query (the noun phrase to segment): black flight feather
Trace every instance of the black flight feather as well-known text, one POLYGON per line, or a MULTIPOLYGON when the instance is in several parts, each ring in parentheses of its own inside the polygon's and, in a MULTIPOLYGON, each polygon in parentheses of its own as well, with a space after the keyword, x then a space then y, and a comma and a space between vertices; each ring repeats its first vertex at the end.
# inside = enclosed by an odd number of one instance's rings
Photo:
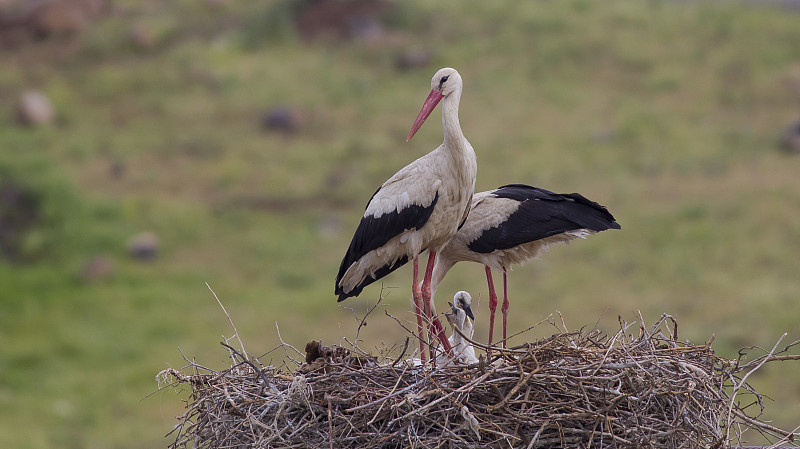
MULTIPOLYGON (((377 218, 372 215, 363 217, 357 228, 347 251, 342 261, 336 278, 335 293, 340 301, 352 296, 357 296, 366 286, 387 275, 408 262, 408 257, 404 256, 377 269, 374 276, 368 276, 351 291, 346 293, 339 284, 342 278, 352 264, 368 253, 383 246, 390 240, 408 230, 418 230, 423 227, 430 217, 438 201, 439 196, 437 191, 433 200, 429 206, 415 205, 409 205, 401 210, 383 214, 377 218)), ((376 191, 370 201, 378 192, 376 191)))
POLYGON ((584 229, 599 231, 610 229, 621 229, 619 225, 605 207, 576 193, 566 194, 559 194, 540 188, 519 184, 512 184, 500 187, 491 193, 495 197, 512 199, 521 203, 518 209, 497 226, 486 230, 476 239, 468 245, 470 250, 479 253, 490 253, 496 250, 503 250, 573 230, 584 229))

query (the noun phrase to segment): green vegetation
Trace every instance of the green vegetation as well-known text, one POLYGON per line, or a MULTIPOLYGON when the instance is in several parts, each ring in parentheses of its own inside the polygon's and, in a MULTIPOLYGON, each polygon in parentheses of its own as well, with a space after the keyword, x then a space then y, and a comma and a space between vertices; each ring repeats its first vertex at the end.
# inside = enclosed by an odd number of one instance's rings
MULTIPOLYGON (((208 282, 226 306, 251 354, 265 353, 277 344, 276 321, 285 340, 299 347, 312 338, 334 343, 355 333, 352 311, 336 305, 332 287, 336 269, 370 193, 388 176, 441 141, 438 121, 428 122, 410 144, 403 140, 428 90, 429 77, 441 66, 457 67, 466 82, 460 120, 479 157, 478 191, 518 181, 562 192, 579 192, 609 207, 623 227, 553 251, 543 259, 516 269, 510 279, 512 329, 523 328, 560 309, 569 326, 595 325, 614 331, 618 315, 628 319, 639 309, 649 322, 665 312, 678 317, 683 337, 701 343, 715 333, 718 353, 734 358, 742 345, 771 346, 784 331, 788 341, 800 340, 797 259, 800 242, 800 160, 778 151, 778 135, 800 116, 800 29, 797 14, 775 6, 736 2, 406 2, 390 15, 390 34, 379 41, 299 40, 289 24, 293 3, 230 2, 116 2, 117 13, 99 20, 69 45, 47 40, 0 52, 0 184, 10 179, 35 199, 42 214, 22 239, 18 261, 0 260, 0 447, 34 448, 164 447, 181 405, 174 391, 156 392, 155 374, 166 366, 184 366, 178 350, 210 367, 227 363, 218 342, 232 330, 204 282, 208 282), (12 106, 21 88, 41 88, 56 105, 58 123, 37 129, 17 126, 12 106), (305 112, 305 123, 295 136, 266 131, 259 124, 270 105, 291 104, 305 112), (128 258, 126 239, 143 230, 159 235, 160 257, 149 263, 128 258), (434 60, 425 67, 398 72, 394 57, 404 50, 431 48, 434 60), (86 261, 103 254, 114 262, 113 275, 90 282, 79 275, 86 261), (154 45, 141 49, 128 42, 131 22, 153 31, 154 45)), ((753 382, 776 401, 767 403, 767 415, 779 426, 794 428, 800 420, 800 368, 789 362, 765 368, 753 382)), ((440 302, 460 288, 486 299, 482 268, 462 263, 440 287, 440 302)), ((384 280, 387 307, 395 316, 410 319, 408 270, 403 269, 384 280)), ((403 331, 379 313, 361 333, 366 348, 399 341, 403 331)), ((377 285, 343 304, 361 314, 381 293, 377 285)), ((485 336, 485 309, 476 334, 485 336)))

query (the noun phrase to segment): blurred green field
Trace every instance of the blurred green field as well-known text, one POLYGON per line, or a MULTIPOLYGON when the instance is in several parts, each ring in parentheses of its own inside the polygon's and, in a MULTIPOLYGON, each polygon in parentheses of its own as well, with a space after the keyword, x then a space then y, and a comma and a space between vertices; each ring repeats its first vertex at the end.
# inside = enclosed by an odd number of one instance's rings
MULTIPOLYGON (((477 191, 516 181, 563 192, 579 192, 609 207, 624 228, 556 249, 542 259, 516 269, 510 277, 510 328, 523 329, 560 309, 569 325, 616 330, 619 315, 632 321, 638 309, 650 321, 667 312, 677 317, 683 337, 700 344, 715 333, 717 353, 733 358, 742 346, 771 347, 784 331, 787 343, 800 339, 800 158, 779 151, 782 130, 800 118, 800 13, 776 3, 569 0, 564 2, 402 2, 389 15, 386 35, 377 40, 299 39, 289 23, 293 3, 119 1, 111 13, 68 44, 41 41, 0 50, 0 182, 12 181, 36 197, 41 219, 20 241, 20 261, 0 260, 0 448, 164 448, 186 395, 170 390, 155 393, 157 371, 186 365, 179 351, 214 369, 227 366, 219 341, 233 332, 205 282, 219 294, 251 355, 265 353, 277 345, 276 322, 285 340, 299 348, 312 338, 336 344, 356 333, 353 311, 361 315, 381 294, 380 284, 366 289, 361 297, 336 305, 332 281, 366 202, 383 179, 442 142, 439 120, 430 120, 409 144, 404 139, 428 91, 430 76, 441 66, 455 66, 465 79, 460 121, 480 160, 477 191), (12 107, 23 88, 40 88, 54 103, 59 118, 52 127, 18 127, 12 107), (264 131, 260 123, 265 110, 284 103, 302 109, 306 119, 296 135, 264 131), (160 256, 150 263, 127 257, 126 239, 141 231, 154 231, 161 240, 160 256), (90 283, 79 276, 85 262, 105 254, 116 266, 111 276, 90 283), (424 67, 398 71, 394 59, 408 49, 430 49, 434 58, 424 67), (131 24, 148 28, 156 41, 146 49, 130 45, 131 24)), ((800 362, 766 366, 752 382, 770 397, 765 417, 790 430, 800 423, 800 362)), ((453 269, 438 291, 440 304, 461 288, 486 299, 482 266, 462 264, 453 269)), ((407 267, 384 279, 385 306, 396 317, 411 320, 407 267)), ((404 331, 379 312, 361 332, 362 347, 377 349, 403 340, 404 331)), ((477 335, 485 336, 486 306, 481 307, 477 335)))

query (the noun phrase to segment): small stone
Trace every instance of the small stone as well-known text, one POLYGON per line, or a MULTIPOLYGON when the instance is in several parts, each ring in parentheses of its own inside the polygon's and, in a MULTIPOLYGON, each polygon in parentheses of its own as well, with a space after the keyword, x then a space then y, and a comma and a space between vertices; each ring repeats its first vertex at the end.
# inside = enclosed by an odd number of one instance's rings
POLYGON ((784 133, 782 141, 783 147, 786 152, 793 153, 800 153, 800 120, 787 128, 784 133))
POLYGON ((109 164, 109 172, 110 176, 114 179, 119 179, 123 178, 127 171, 127 167, 125 163, 121 161, 114 161, 109 164))
POLYGON ((280 131, 289 134, 296 133, 305 121, 304 114, 298 110, 285 106, 277 106, 270 109, 264 116, 262 120, 262 125, 265 129, 280 131))
POLYGON ((152 260, 156 258, 159 248, 159 239, 153 232, 145 232, 132 236, 127 245, 129 254, 133 258, 141 260, 152 260))
POLYGON ((55 112, 51 102, 46 95, 39 91, 31 90, 22 93, 19 100, 17 110, 17 118, 20 123, 24 125, 31 126, 47 125, 52 123, 55 118, 55 112))

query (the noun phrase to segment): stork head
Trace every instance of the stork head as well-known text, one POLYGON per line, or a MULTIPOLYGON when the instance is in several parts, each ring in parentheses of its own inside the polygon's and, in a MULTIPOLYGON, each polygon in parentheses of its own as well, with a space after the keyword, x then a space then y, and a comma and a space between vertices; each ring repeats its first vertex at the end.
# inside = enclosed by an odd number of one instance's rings
POLYGON ((451 327, 460 329, 463 332, 464 325, 466 320, 466 314, 464 310, 449 302, 447 303, 451 306, 451 310, 449 313, 445 312, 444 314, 447 320, 451 327))
POLYGON ((457 90, 460 91, 462 86, 462 78, 456 69, 451 68, 442 68, 435 73, 431 81, 431 90, 440 92, 442 96, 447 96, 457 90))
POLYGON ((431 81, 431 90, 422 107, 407 137, 408 142, 420 128, 424 122, 439 102, 445 97, 455 94, 460 94, 462 86, 462 79, 459 73, 453 68, 442 68, 436 72, 431 81))
POLYGON ((454 295, 454 299, 455 307, 460 309, 464 311, 469 318, 474 321, 475 318, 471 309, 471 296, 468 292, 464 291, 459 291, 454 295))

